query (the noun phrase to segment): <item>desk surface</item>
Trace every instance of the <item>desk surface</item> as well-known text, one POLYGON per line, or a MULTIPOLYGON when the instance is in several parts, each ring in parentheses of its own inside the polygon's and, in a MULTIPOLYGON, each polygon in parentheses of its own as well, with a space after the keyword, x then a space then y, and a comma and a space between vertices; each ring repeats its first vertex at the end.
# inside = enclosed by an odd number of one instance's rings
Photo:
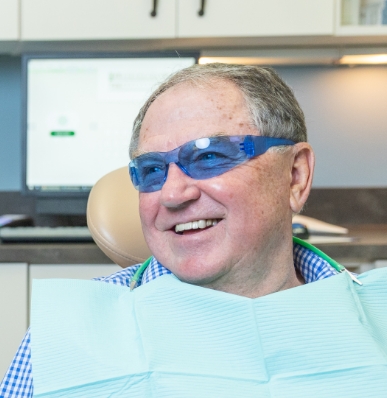
POLYGON ((364 224, 362 225, 349 225, 345 226, 350 230, 348 236, 355 238, 352 242, 348 242, 331 244, 324 244, 316 245, 330 256, 340 262, 352 262, 356 263, 365 262, 372 262, 379 259, 387 259, 387 224, 364 224))
POLYGON ((14 243, 10 244, 0 244, 0 262, 24 262, 34 264, 110 264, 113 262, 93 243, 68 243, 70 244, 47 243, 19 244, 14 243))
MULTIPOLYGON (((34 244, 0 244, 0 262, 23 262, 35 264, 109 264, 113 262, 93 243, 65 244, 59 244, 55 243, 45 244, 36 243, 34 244)), ((370 224, 368 225, 362 225, 346 226, 349 230, 349 235, 356 239, 352 242, 322 244, 316 245, 330 256, 340 262, 346 263, 351 262, 357 263, 366 262, 371 262, 380 259, 387 259, 387 224, 370 224)))

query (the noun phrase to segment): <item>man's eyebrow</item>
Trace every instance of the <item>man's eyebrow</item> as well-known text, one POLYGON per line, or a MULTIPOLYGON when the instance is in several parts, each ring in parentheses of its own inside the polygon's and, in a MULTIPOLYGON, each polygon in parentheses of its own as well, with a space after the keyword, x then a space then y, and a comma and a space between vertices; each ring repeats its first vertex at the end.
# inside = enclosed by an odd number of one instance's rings
POLYGON ((228 136, 230 135, 224 132, 216 132, 218 133, 214 133, 206 137, 209 137, 207 138, 214 137, 224 136, 228 136))
POLYGON ((131 159, 134 159, 139 156, 147 153, 150 153, 150 151, 145 151, 138 149, 136 149, 131 157, 131 159))

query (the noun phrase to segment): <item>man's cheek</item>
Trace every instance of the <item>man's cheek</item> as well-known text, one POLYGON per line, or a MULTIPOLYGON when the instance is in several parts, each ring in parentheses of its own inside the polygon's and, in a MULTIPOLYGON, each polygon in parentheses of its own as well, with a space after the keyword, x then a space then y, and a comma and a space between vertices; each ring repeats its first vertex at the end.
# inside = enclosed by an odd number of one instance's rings
POLYGON ((152 193, 140 193, 139 200, 139 209, 140 217, 142 222, 148 224, 150 219, 152 219, 153 215, 156 211, 156 207, 157 203, 154 198, 152 193))

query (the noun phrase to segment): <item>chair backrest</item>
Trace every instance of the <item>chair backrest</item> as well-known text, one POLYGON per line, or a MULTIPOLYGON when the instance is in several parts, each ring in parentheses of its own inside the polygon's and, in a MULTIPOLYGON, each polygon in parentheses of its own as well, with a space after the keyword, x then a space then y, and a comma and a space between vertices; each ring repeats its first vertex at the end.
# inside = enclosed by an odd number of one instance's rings
POLYGON ((131 183, 127 167, 123 167, 107 174, 98 181, 92 189, 89 196, 87 208, 87 223, 90 231, 96 243, 103 252, 114 262, 124 268, 137 263, 142 262, 151 255, 150 251, 145 242, 142 231, 138 208, 138 193, 131 183))

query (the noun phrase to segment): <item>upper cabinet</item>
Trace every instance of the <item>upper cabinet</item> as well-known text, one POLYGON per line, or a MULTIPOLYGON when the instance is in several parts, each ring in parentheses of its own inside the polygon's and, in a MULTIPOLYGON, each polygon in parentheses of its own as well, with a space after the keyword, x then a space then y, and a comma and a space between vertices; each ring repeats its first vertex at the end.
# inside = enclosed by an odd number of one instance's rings
MULTIPOLYGON (((334 0, 204 0, 50 0, 21 0, 21 40, 79 40, 124 39, 219 37, 289 36, 310 35, 334 35, 334 0)), ((16 0, 0 0, 10 2, 16 0)))
POLYGON ((270 36, 329 35, 334 35, 334 0, 208 0, 178 0, 177 23, 177 36, 182 38, 203 37, 241 37, 270 36))
POLYGON ((337 3, 337 23, 338 21, 337 32, 338 35, 387 35, 387 0, 339 0, 337 3))
MULTIPOLYGON (((317 38, 319 44, 349 43, 356 44, 353 36, 368 36, 371 42, 373 36, 387 35, 387 0, 146 0, 0 0, 0 42, 20 40, 26 42, 37 42, 62 41, 67 42, 100 40, 107 40, 224 38, 275 38, 277 44, 289 43, 288 37, 292 38, 294 44, 303 43, 309 38, 311 44, 317 38)), ((362 43, 366 43, 367 39, 362 38, 362 43)))
POLYGON ((19 40, 19 2, 15 0, 0 0, 0 40, 9 41, 19 40))
MULTIPOLYGON (((52 0, 21 0, 21 40, 72 40, 127 39, 170 38, 175 37, 175 0, 52 0)), ((0 0, 5 3, 16 3, 16 0, 0 0)))

